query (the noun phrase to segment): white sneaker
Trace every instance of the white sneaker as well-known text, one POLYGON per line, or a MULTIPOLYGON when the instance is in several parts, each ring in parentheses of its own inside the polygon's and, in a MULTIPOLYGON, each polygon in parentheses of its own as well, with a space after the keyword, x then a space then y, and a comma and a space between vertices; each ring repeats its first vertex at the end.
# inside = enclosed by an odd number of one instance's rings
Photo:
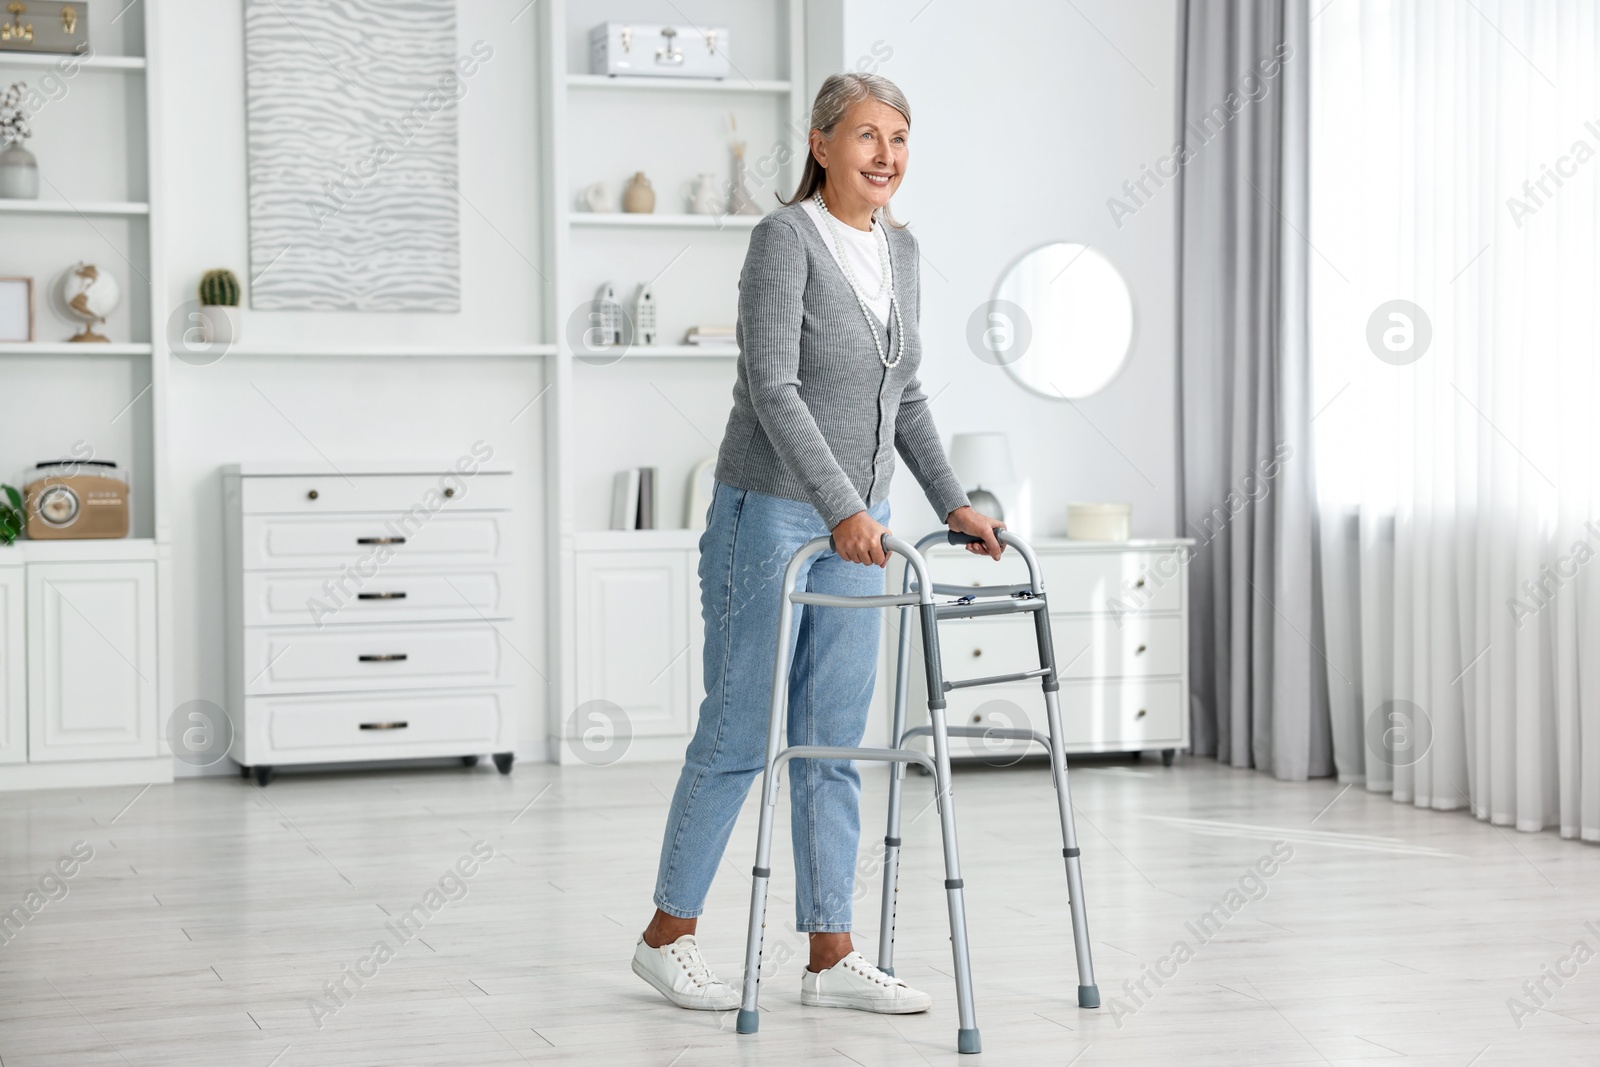
POLYGON ((877 1013, 906 1014, 928 1011, 932 1002, 930 996, 914 989, 898 978, 890 976, 868 961, 857 951, 852 951, 833 966, 821 972, 813 972, 807 969, 802 973, 801 1001, 802 1005, 849 1008, 877 1013))
POLYGON ((675 1005, 692 1010, 728 1010, 738 1008, 741 1002, 740 994, 716 977, 700 955, 694 935, 684 934, 673 943, 657 948, 650 947, 642 938, 637 942, 631 969, 675 1005))

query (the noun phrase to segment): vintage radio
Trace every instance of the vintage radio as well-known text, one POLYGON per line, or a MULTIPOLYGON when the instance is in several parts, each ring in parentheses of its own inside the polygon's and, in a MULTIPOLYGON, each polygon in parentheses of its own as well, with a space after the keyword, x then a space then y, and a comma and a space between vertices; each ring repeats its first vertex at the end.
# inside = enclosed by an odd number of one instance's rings
POLYGON ((61 539, 124 538, 129 533, 129 499, 126 479, 113 462, 94 460, 66 460, 37 464, 33 479, 24 486, 27 537, 38 540, 61 539))

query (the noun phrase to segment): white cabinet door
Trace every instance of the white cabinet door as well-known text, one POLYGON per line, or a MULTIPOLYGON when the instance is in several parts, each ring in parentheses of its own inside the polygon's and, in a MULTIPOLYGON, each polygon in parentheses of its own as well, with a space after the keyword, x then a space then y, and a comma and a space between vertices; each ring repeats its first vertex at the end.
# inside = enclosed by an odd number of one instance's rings
MULTIPOLYGON (((620 706, 633 737, 687 735, 690 725, 690 637, 688 623, 688 552, 677 550, 578 552, 576 566, 576 694, 579 705, 602 699, 620 706)), ((563 725, 564 733, 571 726, 573 709, 567 709, 563 725)))
POLYGON ((32 761, 151 757, 159 755, 159 710, 157 706, 156 579, 155 562, 34 563, 27 566, 29 756, 32 761))
POLYGON ((22 566, 0 567, 0 763, 23 762, 27 759, 26 728, 25 595, 25 575, 22 566))

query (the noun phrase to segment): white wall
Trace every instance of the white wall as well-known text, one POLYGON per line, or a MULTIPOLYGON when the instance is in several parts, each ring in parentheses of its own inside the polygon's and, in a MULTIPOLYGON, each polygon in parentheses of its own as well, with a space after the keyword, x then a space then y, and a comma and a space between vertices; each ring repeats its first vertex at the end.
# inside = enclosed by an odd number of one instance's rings
MULTIPOLYGON (((980 6, 911 0, 846 0, 845 68, 855 70, 863 57, 904 90, 912 108, 911 162, 892 209, 917 235, 922 251, 924 382, 946 444, 952 431, 1006 430, 1019 472, 1030 475, 1034 535, 1063 534, 1068 501, 1132 501, 1135 536, 1169 536, 1179 533, 1176 511, 1176 184, 1169 184, 1118 230, 1105 202, 1171 148, 1177 134, 1179 0, 1075 0, 1074 4, 1009 0, 980 6), (1136 311, 1136 344, 1125 370, 1103 393, 1071 404, 1027 394, 1004 370, 976 359, 966 341, 968 317, 987 300, 1010 261, 1030 248, 1059 239, 1091 243, 1106 253, 1130 282, 1136 311)), ((937 522, 912 478, 897 476, 891 502, 899 531, 920 534, 937 522)))
MULTIPOLYGON (((515 467, 527 501, 519 573, 523 619, 507 633, 530 700, 518 719, 522 756, 542 755, 545 733, 545 684, 523 658, 545 673, 542 507, 543 421, 539 404, 517 415, 544 386, 545 367, 537 357, 508 359, 280 357, 231 353, 214 365, 198 367, 174 360, 170 408, 170 507, 175 549, 175 700, 224 700, 221 465, 240 460, 297 460, 314 469, 370 458, 455 459, 480 438, 495 446, 495 460, 515 467)), ((244 312, 248 349, 353 345, 436 346, 441 349, 539 342, 543 282, 532 264, 539 263, 534 16, 500 0, 461 0, 458 6, 458 48, 483 40, 495 49, 458 105, 463 311, 459 314, 389 314, 244 312)), ((202 270, 225 265, 247 278, 248 253, 242 12, 238 3, 168 0, 162 24, 167 204, 164 225, 169 272, 168 307, 189 300, 202 270)))

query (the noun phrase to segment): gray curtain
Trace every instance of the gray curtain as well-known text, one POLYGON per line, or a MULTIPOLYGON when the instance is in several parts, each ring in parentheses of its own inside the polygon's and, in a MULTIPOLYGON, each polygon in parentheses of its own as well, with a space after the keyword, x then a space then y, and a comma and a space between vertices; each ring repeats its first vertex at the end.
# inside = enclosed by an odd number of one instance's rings
POLYGON ((1308 12, 1304 0, 1188 0, 1185 19, 1180 246, 1181 513, 1196 544, 1191 563, 1191 722, 1194 753, 1292 780, 1331 775, 1333 766, 1317 555, 1306 312, 1307 228, 1308 12))

